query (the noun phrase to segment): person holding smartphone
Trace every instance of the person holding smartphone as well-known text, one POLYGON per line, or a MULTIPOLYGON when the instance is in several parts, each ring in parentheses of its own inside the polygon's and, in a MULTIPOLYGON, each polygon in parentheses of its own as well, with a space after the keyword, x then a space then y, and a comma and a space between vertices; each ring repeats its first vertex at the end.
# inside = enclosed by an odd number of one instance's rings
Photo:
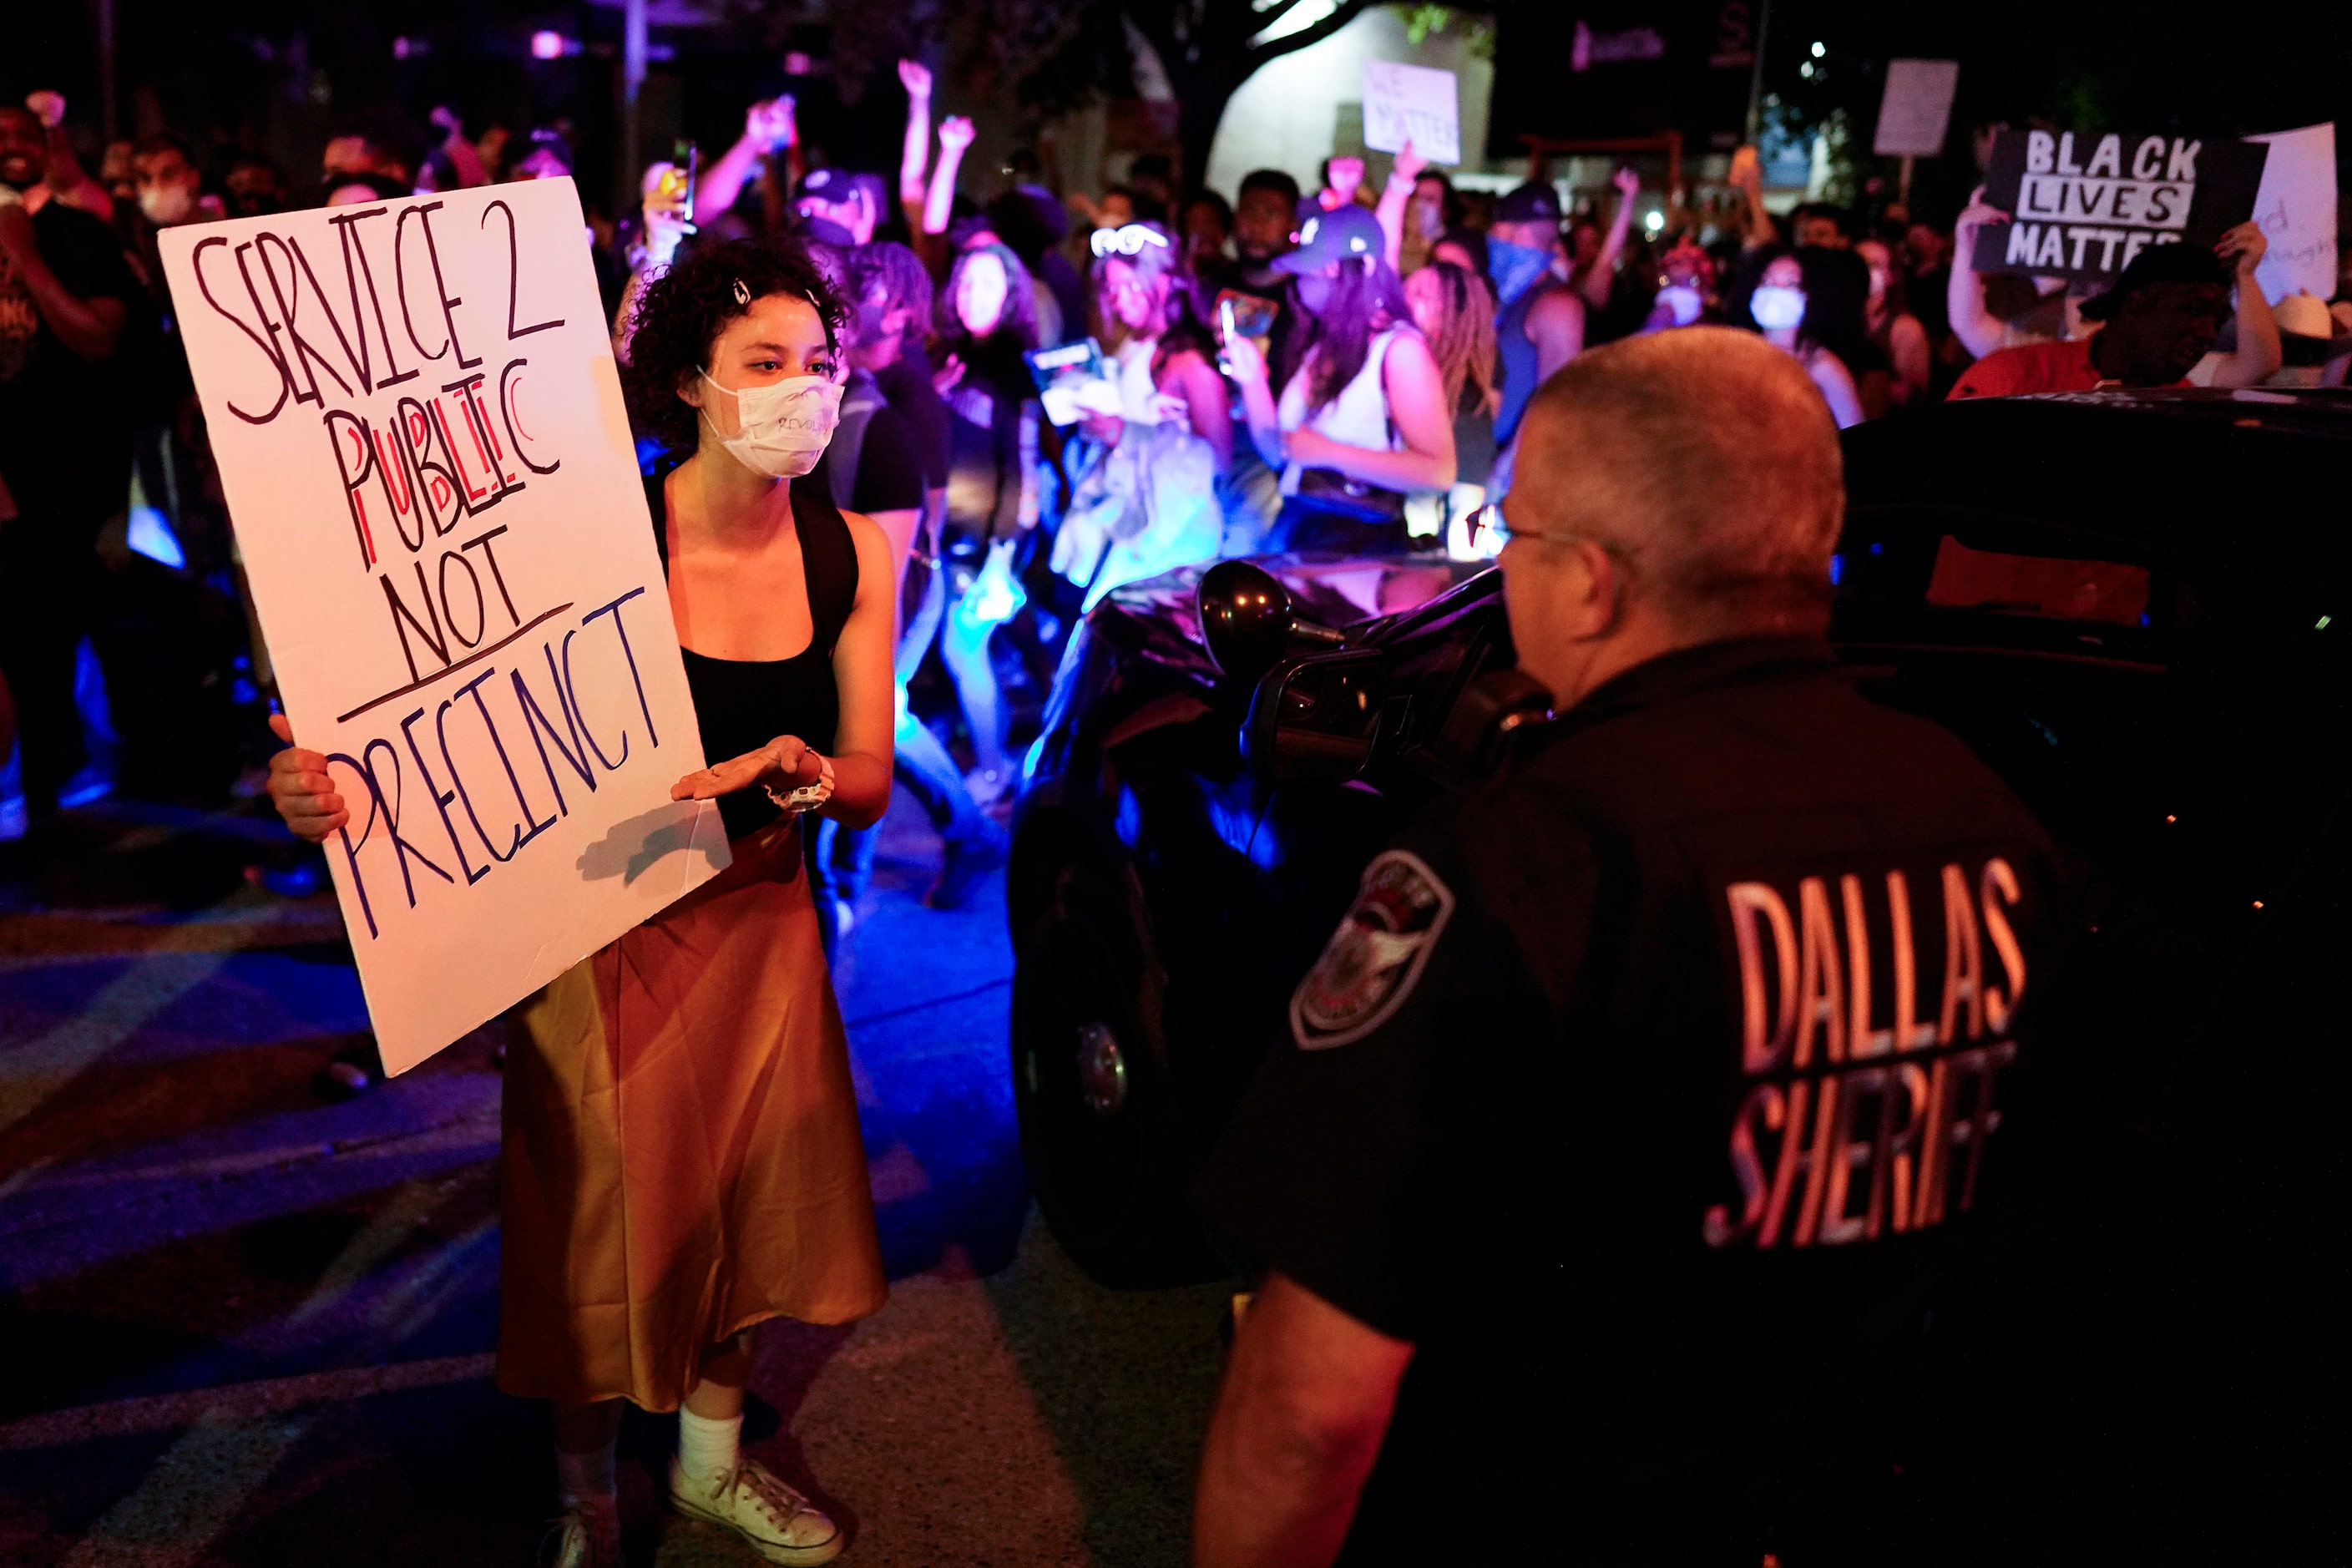
POLYGON ((1225 357, 1242 394, 1254 443, 1269 466, 1280 470, 1281 510, 1267 542, 1273 550, 1386 553, 1408 549, 1403 501, 1407 493, 1445 491, 1457 477, 1453 419, 1441 371, 1414 322, 1401 280, 1385 258, 1385 238, 1375 215, 1350 203, 1307 219, 1297 249, 1276 259, 1275 267, 1293 279, 1297 302, 1307 320, 1297 369, 1276 398, 1262 354, 1246 336, 1228 338, 1225 357))
POLYGON ((1105 340, 1110 342, 1120 400, 1119 418, 1088 421, 1088 433, 1115 446, 1121 426, 1133 424, 1153 425, 1179 416, 1213 449, 1221 471, 1232 459, 1234 445, 1228 395, 1215 366, 1212 337, 1193 313, 1188 278, 1174 238, 1158 223, 1140 223, 1095 232, 1092 279, 1105 340))

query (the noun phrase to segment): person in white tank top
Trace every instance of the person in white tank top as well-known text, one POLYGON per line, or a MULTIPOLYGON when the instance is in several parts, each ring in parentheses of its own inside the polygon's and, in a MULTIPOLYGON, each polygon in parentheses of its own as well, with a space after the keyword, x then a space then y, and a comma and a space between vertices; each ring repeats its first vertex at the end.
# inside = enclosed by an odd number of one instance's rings
POLYGON ((1117 445, 1119 424, 1154 425, 1171 419, 1185 421, 1212 447, 1220 472, 1230 462, 1234 446, 1228 392, 1207 352, 1206 335, 1196 329, 1180 332, 1182 255, 1163 227, 1156 223, 1139 223, 1095 232, 1093 279, 1104 335, 1117 342, 1111 353, 1120 400, 1119 417, 1088 420, 1087 433, 1108 445, 1117 445))
POLYGON ((1385 240, 1375 216, 1350 205, 1309 217, 1297 249, 1274 263, 1295 278, 1296 299, 1309 323, 1298 367, 1276 399, 1255 344, 1237 335, 1227 340, 1224 355, 1243 395, 1254 441, 1268 464, 1282 472, 1283 508, 1267 542, 1276 550, 1389 553, 1409 548, 1402 502, 1408 492, 1444 492, 1456 478, 1453 427, 1441 372, 1412 321, 1401 281, 1385 258, 1385 240))

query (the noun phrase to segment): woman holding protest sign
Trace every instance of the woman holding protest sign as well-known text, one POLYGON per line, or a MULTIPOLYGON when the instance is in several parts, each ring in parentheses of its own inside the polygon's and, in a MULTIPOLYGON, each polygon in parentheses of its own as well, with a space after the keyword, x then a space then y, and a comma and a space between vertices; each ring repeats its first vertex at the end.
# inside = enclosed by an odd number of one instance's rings
MULTIPOLYGON (((863 827, 886 808, 891 781, 893 570, 884 533, 807 480, 835 426, 846 367, 835 334, 843 309, 796 241, 704 246, 648 282, 636 302, 628 377, 642 416, 677 462, 647 487, 708 768, 677 781, 672 798, 713 801, 733 844, 730 868, 530 997, 511 1013, 501 1169, 502 1310, 497 1382, 505 1392, 552 1401, 563 1514, 554 1560, 568 1568, 619 1563, 613 1452, 622 1401, 681 1415, 669 1491, 679 1510, 733 1531, 772 1563, 829 1563, 845 1544, 837 1526, 739 1447, 753 1326, 776 1316, 832 1324, 872 1313, 886 1293, 846 1053, 804 868, 802 819, 813 810, 863 827)), ((274 759, 270 791, 290 827, 316 841, 350 817, 317 752, 290 748, 274 759)))

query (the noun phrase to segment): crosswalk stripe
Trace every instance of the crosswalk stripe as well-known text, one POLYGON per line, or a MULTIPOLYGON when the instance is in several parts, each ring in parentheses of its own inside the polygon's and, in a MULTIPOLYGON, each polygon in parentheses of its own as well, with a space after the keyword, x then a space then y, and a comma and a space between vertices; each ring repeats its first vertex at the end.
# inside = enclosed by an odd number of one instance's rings
POLYGON ((0 1425, 0 1452, 47 1448, 187 1426, 212 1412, 226 1419, 252 1420, 319 1404, 341 1402, 388 1393, 458 1384, 489 1377, 496 1358, 488 1352, 329 1371, 289 1377, 122 1400, 46 1413, 0 1425))
POLYGON ((139 959, 101 987, 79 1012, 27 1043, 0 1048, 0 1131, 23 1119, 182 996, 218 973, 231 954, 226 951, 152 953, 139 959))

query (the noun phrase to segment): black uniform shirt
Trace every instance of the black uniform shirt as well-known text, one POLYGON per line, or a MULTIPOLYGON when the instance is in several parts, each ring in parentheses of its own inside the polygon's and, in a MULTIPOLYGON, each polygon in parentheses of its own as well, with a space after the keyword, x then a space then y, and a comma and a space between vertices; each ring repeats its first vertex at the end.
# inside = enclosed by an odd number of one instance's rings
POLYGON ((1203 1209, 1242 1247, 1370 1326, 1417 1347, 1343 1563, 1424 1561, 1434 1538, 1452 1561, 1672 1559, 1754 1541, 1758 1524, 1811 1520, 1893 1464, 1892 1401, 1939 1281, 1997 1210, 2019 1084, 2017 1028, 2046 979, 2051 879, 2043 834, 2003 784, 1948 731, 1867 699, 1821 643, 1759 638, 1686 650, 1637 668, 1590 696, 1505 777, 1441 803, 1367 869, 1358 902, 1292 1001, 1290 1037, 1272 1050, 1202 1178, 1203 1209))
POLYGON ((933 387, 931 369, 919 344, 909 342, 895 363, 876 374, 877 384, 892 408, 905 423, 925 488, 940 489, 947 484, 950 447, 950 418, 946 405, 933 387))
MULTIPOLYGON (((0 472, 26 516, 80 521, 121 507, 129 475, 129 420, 123 405, 142 394, 134 378, 126 378, 120 351, 93 363, 68 348, 41 315, 28 285, 7 258, 0 256, 0 472)), ((67 292, 80 300, 115 299, 126 307, 126 342, 138 336, 145 296, 110 226, 86 212, 53 199, 30 219, 40 258, 67 292)))

